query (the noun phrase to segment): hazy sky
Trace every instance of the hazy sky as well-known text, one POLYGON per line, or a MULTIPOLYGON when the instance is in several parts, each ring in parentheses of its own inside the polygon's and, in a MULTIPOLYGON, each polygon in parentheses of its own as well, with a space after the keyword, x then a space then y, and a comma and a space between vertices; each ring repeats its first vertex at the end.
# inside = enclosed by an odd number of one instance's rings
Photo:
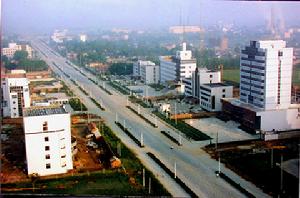
POLYGON ((281 3, 277 2, 273 3, 259 2, 249 2, 198 0, 2 0, 2 22, 4 31, 15 32, 20 32, 51 31, 56 28, 103 28, 103 29, 116 27, 141 29, 146 28, 158 28, 173 25, 178 25, 181 21, 187 25, 206 25, 215 24, 221 20, 226 23, 232 23, 251 26, 264 24, 266 20, 270 15, 271 6, 273 6, 277 17, 283 18, 286 24, 300 24, 299 14, 300 12, 300 2, 285 2, 281 3))

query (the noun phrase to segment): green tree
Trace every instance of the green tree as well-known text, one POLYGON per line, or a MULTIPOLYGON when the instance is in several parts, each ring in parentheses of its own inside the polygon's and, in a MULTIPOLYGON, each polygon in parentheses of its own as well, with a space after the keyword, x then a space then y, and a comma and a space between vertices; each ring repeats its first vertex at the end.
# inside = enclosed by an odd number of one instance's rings
POLYGON ((13 58, 15 61, 19 61, 27 59, 28 55, 28 52, 27 51, 19 50, 21 51, 16 51, 13 57, 13 58))
POLYGON ((119 75, 128 75, 132 74, 133 66, 133 64, 131 63, 113 63, 109 68, 109 72, 114 75, 114 74, 119 75))

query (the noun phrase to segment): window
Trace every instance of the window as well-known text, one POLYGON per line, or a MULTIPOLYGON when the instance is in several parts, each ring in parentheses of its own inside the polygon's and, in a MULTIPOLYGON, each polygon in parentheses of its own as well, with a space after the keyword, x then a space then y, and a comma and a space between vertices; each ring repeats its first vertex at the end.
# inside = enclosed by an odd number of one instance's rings
POLYGON ((50 150, 50 146, 45 146, 45 150, 48 151, 50 150))
POLYGON ((212 75, 208 76, 211 78, 214 76, 212 75))
POLYGON ((48 131, 48 124, 49 123, 45 122, 43 124, 43 131, 48 131))
POLYGON ((225 89, 223 89, 222 91, 224 94, 225 90, 225 89))
POLYGON ((65 158, 66 156, 67 155, 62 155, 61 158, 65 158))
POLYGON ((46 169, 50 169, 51 168, 51 164, 49 163, 46 164, 46 169))
POLYGON ((222 98, 225 98, 225 94, 224 95, 223 93, 222 98))
POLYGON ((47 154, 45 157, 45 159, 50 159, 50 154, 47 154))
POLYGON ((44 139, 46 142, 49 141, 49 137, 45 137, 44 139))
POLYGON ((278 56, 283 56, 283 52, 281 51, 279 51, 278 54, 278 56))

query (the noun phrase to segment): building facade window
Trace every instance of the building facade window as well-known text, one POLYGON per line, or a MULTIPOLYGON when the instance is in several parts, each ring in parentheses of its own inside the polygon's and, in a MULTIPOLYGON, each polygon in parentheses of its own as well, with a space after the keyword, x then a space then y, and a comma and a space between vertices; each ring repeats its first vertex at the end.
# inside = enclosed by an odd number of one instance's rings
POLYGON ((46 164, 46 169, 50 169, 51 168, 51 164, 49 163, 46 164))
POLYGON ((48 155, 45 155, 45 159, 50 159, 50 154, 46 154, 48 155))
POLYGON ((44 139, 46 143, 47 142, 49 141, 49 137, 45 137, 44 139))
POLYGON ((49 151, 50 150, 50 146, 45 146, 45 151, 49 151))
POLYGON ((48 122, 44 122, 43 125, 43 131, 48 131, 48 122))

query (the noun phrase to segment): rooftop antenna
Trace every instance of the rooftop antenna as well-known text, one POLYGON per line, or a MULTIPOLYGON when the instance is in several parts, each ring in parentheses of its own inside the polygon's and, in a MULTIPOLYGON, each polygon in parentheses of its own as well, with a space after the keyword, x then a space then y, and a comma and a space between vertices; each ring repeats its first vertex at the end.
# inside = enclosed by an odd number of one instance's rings
POLYGON ((200 39, 199 46, 200 51, 204 46, 203 47, 204 43, 202 43, 202 40, 204 40, 204 33, 202 36, 201 26, 202 28, 202 11, 201 13, 202 4, 201 0, 199 2, 199 26, 200 30, 199 34, 200 38, 199 36, 200 39))
MULTIPOLYGON (((179 23, 181 29, 183 27, 182 18, 182 7, 180 7, 180 25, 179 23)), ((183 43, 183 31, 180 37, 180 43, 183 43)))

